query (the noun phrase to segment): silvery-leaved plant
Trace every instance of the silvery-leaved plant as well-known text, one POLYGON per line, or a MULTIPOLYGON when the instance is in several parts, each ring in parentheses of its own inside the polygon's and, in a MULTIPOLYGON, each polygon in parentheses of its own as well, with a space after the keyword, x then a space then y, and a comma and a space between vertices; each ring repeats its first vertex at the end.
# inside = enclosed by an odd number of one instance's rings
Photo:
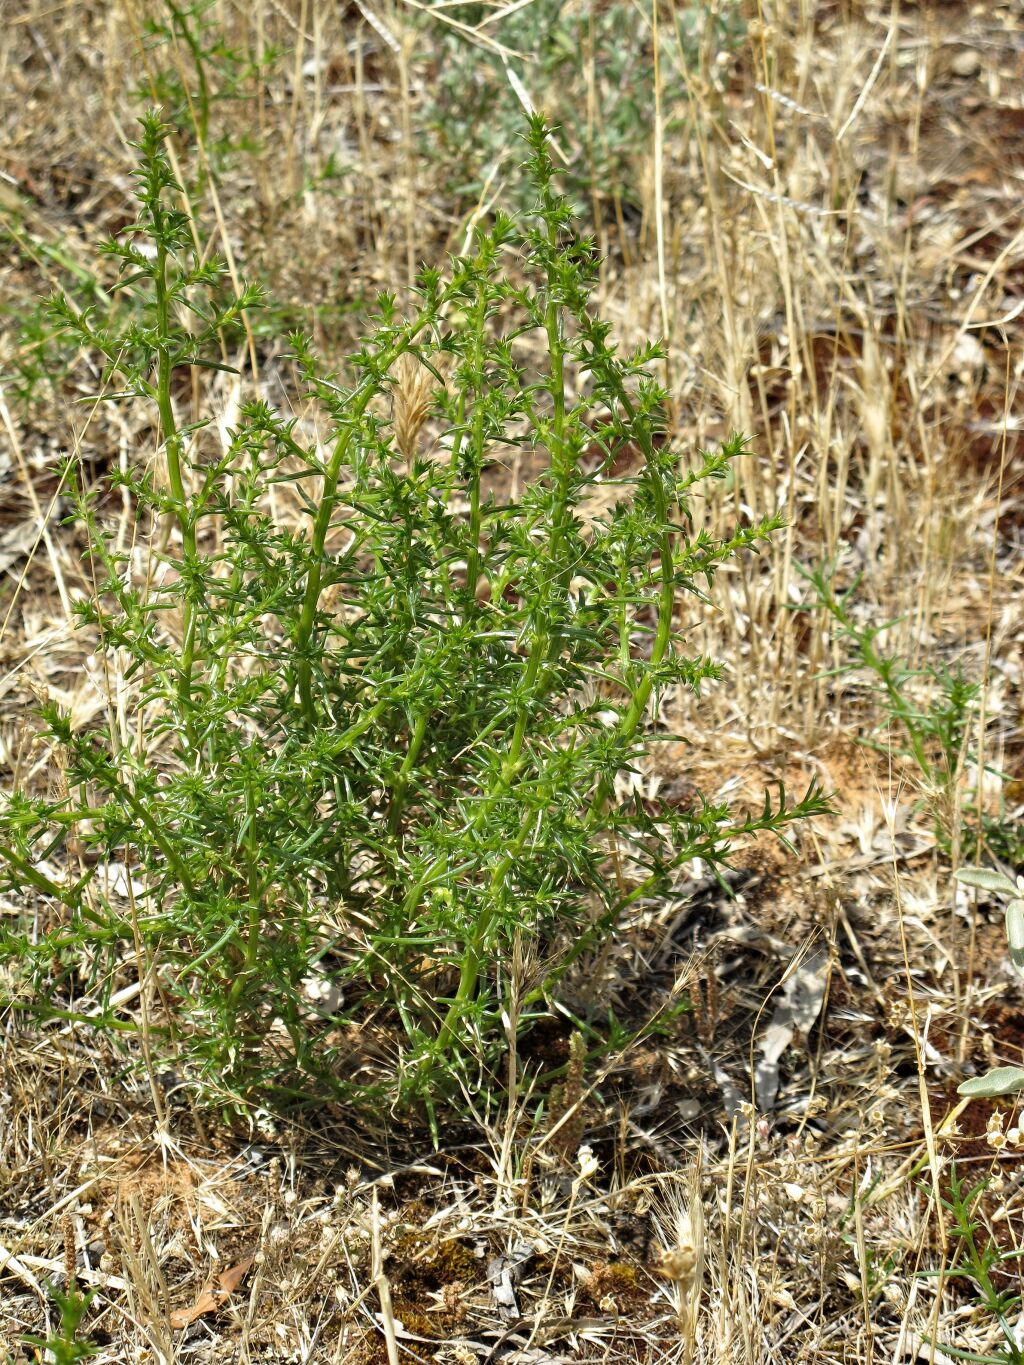
MULTIPOLYGON (((1024 974, 1024 877, 1017 877, 1015 881, 1005 874, 994 870, 973 867, 960 870, 955 876, 961 884, 1007 897, 1005 921, 1010 958, 1016 969, 1024 974)), ((958 1094, 974 1097, 994 1097, 1024 1090, 1024 1066, 1006 1066, 993 1069, 984 1075, 964 1082, 958 1088, 958 1094)))

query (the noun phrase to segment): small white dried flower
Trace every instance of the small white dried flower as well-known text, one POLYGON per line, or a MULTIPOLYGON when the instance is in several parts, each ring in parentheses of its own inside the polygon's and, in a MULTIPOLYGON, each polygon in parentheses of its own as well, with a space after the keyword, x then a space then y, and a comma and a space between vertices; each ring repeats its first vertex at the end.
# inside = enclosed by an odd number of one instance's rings
POLYGON ((579 1148, 577 1156, 580 1172, 579 1177, 580 1181, 588 1180, 599 1171, 599 1164, 590 1146, 584 1145, 579 1148))
POLYGON ((988 1119, 986 1127, 986 1142, 989 1147, 997 1151, 1001 1150, 1007 1145, 1007 1138, 1003 1131, 1004 1116, 1001 1111, 995 1109, 988 1119))

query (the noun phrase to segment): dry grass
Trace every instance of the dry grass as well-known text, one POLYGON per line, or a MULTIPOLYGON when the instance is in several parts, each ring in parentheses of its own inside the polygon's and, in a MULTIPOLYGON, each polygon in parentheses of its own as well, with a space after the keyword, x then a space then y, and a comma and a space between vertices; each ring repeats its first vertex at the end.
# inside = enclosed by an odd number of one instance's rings
MULTIPOLYGON (((636 178, 646 188, 642 214, 601 223, 604 307, 627 341, 669 329, 674 436, 685 451, 741 430, 756 433, 733 483, 700 513, 713 526, 785 506, 790 522, 773 553, 723 573, 713 609, 688 628, 727 668, 696 734, 682 696, 668 703, 667 721, 693 743, 664 749, 646 783, 684 798, 690 780, 714 794, 815 774, 838 793, 839 819, 802 836, 795 862, 767 849, 741 851, 734 901, 698 881, 689 900, 661 907, 595 965, 635 1018, 689 992, 695 1010, 583 1089, 570 1083, 539 1121, 535 1055, 510 1059, 509 1111, 476 1114, 434 1154, 421 1133, 266 1126, 245 1142, 178 1103, 170 1075, 139 1086, 89 1033, 57 1022, 33 1034, 8 1014, 0 1043, 0 1334, 14 1361, 33 1358, 15 1339, 53 1319, 42 1283, 64 1273, 69 1228, 81 1282, 100 1291, 87 1321, 102 1362, 451 1362, 622 1360, 722 1363, 948 1360, 925 1339, 983 1354, 999 1340, 959 1282, 919 1273, 949 1266, 955 1249, 940 1205, 952 1154, 971 1176, 994 1172, 981 1208, 988 1238, 1005 1250, 1024 1241, 1017 1152, 985 1144, 990 1105, 955 1101, 963 1067, 1022 1058, 1021 990, 1005 962, 996 914, 958 900, 911 767, 855 742, 879 722, 871 692, 857 680, 822 678, 840 655, 823 619, 786 610, 806 591, 795 567, 837 557, 843 582, 860 575, 864 619, 899 620, 890 637, 913 662, 960 661, 985 684, 981 748, 996 769, 986 797, 1021 819, 1022 339, 1024 236, 1019 227, 1023 4, 757 3, 721 95, 704 68, 688 72, 685 132, 651 143, 636 178)), ((10 244, 0 272, 7 327, 0 344, 0 562, 4 568, 0 737, 7 774, 22 779, 40 763, 27 715, 41 690, 90 716, 113 704, 98 664, 69 626, 70 603, 86 586, 77 544, 62 528, 53 457, 72 444, 94 463, 152 457, 156 433, 108 405, 71 407, 98 379, 84 359, 25 407, 15 390, 46 342, 16 329, 38 296, 95 265, 90 243, 128 221, 132 88, 152 82, 155 56, 140 57, 145 0, 11 3, 0 39, 0 209, 10 244)), ((267 80, 250 80, 223 122, 265 139, 260 156, 241 155, 192 205, 199 240, 242 273, 263 273, 287 315, 339 355, 358 334, 360 300, 461 243, 468 227, 411 144, 418 106, 432 78, 431 53, 405 8, 216 0, 210 15, 244 52, 286 51, 267 80), (323 188, 332 155, 345 168, 323 188)), ((248 380, 280 402, 291 384, 281 342, 253 319, 248 380)), ((410 372, 398 424, 411 445, 423 425, 423 377, 410 372)), ((571 1040, 556 1033, 536 1046, 566 1061, 571 1040)))

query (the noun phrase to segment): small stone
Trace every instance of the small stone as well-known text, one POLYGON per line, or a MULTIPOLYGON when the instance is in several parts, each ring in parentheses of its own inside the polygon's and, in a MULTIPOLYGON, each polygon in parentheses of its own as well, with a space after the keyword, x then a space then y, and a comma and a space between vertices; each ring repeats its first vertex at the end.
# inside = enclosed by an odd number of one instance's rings
POLYGON ((958 77, 968 78, 976 76, 981 68, 981 55, 974 49, 962 49, 953 58, 951 64, 951 70, 958 77))

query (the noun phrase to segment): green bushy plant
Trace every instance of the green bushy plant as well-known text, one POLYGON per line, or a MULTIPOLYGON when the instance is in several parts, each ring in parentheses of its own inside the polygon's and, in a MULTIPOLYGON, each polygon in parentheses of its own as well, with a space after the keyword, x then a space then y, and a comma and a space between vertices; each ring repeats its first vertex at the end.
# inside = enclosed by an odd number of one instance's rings
POLYGON ((146 1047, 180 1059, 187 1079, 234 1106, 331 1097, 430 1099, 500 1058, 510 1012, 526 1030, 574 970, 644 902, 671 889, 680 868, 697 856, 718 867, 735 839, 828 809, 819 788, 740 817, 712 800, 654 810, 615 786, 644 757, 649 707, 670 688, 699 689, 717 668, 683 648, 686 597, 700 598, 721 563, 760 544, 778 523, 773 517, 721 540, 688 531, 687 500, 725 472, 740 440, 686 468, 662 437, 663 392, 651 374, 656 345, 622 356, 590 306, 598 262, 555 186, 543 121, 531 123, 529 173, 538 201, 524 221, 498 214, 446 273, 424 268, 408 318, 385 296, 345 377, 325 373, 302 336, 289 339, 315 418, 303 424, 253 397, 226 432, 179 424, 175 385, 195 367, 224 369, 216 339, 259 294, 225 297, 221 266, 197 259, 164 151, 165 127, 151 115, 139 141, 139 221, 104 249, 121 263, 121 290, 135 296, 134 321, 121 332, 60 296, 53 312, 82 345, 106 358, 105 395, 152 412, 160 434, 158 468, 140 461, 90 487, 68 469, 94 593, 78 607, 122 698, 132 698, 126 718, 81 726, 55 704, 44 705, 42 738, 61 774, 58 795, 13 791, 0 814, 4 884, 47 907, 0 945, 16 980, 14 1004, 131 1035, 138 1026, 114 992, 136 977, 154 986, 146 1047), (143 554, 117 537, 104 500, 111 486, 133 502, 143 554), (126 906, 96 873, 112 863, 130 870, 126 906), (521 464, 522 490, 510 492, 493 475, 505 461, 521 464), (635 473, 613 474, 631 450, 635 473))

